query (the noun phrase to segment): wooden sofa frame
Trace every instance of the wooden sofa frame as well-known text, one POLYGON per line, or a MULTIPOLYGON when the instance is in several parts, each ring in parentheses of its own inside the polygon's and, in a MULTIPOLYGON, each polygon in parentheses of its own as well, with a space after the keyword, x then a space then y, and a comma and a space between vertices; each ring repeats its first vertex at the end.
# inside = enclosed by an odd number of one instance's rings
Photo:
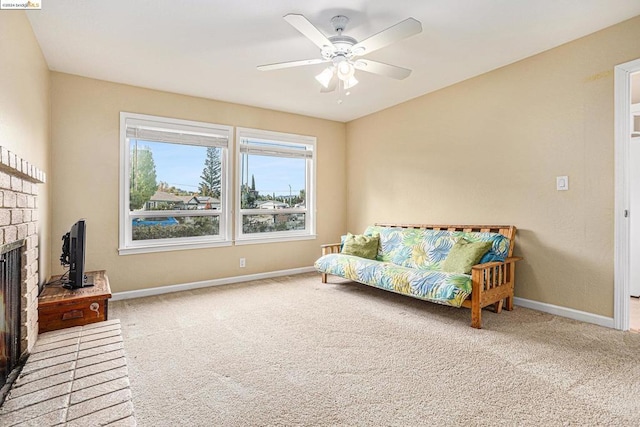
MULTIPOLYGON (((418 229, 440 230, 474 232, 490 232, 502 234, 510 240, 508 257, 502 262, 491 262, 472 266, 472 291, 470 296, 463 302, 462 306, 471 309, 471 326, 480 330, 482 322, 482 308, 492 305, 496 313, 500 313, 503 307, 509 311, 513 310, 514 287, 515 277, 515 263, 523 258, 512 256, 515 244, 516 226, 476 225, 443 225, 378 223, 374 225, 385 227, 394 227, 418 229)), ((340 243, 322 245, 322 255, 340 252, 340 243)), ((327 273, 322 273, 322 283, 327 283, 327 273)))

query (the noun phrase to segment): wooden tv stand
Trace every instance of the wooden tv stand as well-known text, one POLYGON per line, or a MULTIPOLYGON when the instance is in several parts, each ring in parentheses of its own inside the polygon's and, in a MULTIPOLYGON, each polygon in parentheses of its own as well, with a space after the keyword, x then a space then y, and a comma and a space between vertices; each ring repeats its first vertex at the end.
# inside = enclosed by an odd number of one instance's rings
POLYGON ((82 326, 88 324, 108 320, 108 300, 112 297, 107 273, 103 270, 99 271, 86 272, 86 276, 93 276, 93 286, 75 289, 65 289, 60 281, 61 276, 53 277, 50 282, 46 284, 38 299, 39 333, 46 332, 74 326, 82 326))

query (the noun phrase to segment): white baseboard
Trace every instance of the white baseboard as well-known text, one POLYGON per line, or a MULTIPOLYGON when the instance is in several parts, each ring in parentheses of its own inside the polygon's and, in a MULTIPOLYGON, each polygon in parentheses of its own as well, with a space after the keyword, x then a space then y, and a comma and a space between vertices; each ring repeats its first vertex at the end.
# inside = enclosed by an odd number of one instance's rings
POLYGON ((612 318, 586 312, 569 308, 522 298, 514 297, 514 304, 519 306, 536 310, 576 320, 610 328, 614 328, 614 319, 612 318))
POLYGON ((314 267, 302 267, 292 269, 238 276, 188 283, 150 288, 138 290, 119 292, 112 294, 112 301, 114 301, 158 295, 168 293, 229 284, 258 280, 264 279, 312 272, 316 271, 314 267))

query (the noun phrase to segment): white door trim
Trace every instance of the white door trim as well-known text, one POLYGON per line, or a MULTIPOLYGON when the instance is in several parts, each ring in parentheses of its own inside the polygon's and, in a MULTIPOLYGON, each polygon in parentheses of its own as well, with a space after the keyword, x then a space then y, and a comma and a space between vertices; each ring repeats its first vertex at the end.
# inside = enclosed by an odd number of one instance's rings
MULTIPOLYGON (((615 66, 614 88, 615 155, 615 192, 614 215, 614 325, 616 329, 625 331, 629 329, 630 269, 629 249, 630 245, 629 217, 624 214, 629 211, 630 201, 630 166, 629 157, 631 134, 631 106, 630 77, 633 72, 640 72, 640 59, 615 66)), ((640 212, 635 214, 640 218, 640 212)))

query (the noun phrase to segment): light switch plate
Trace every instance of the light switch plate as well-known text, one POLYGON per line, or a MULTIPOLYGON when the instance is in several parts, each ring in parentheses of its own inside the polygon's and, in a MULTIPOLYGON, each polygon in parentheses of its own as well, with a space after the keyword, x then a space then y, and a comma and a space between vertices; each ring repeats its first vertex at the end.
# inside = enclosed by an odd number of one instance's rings
POLYGON ((568 178, 568 176, 558 176, 556 179, 556 186, 558 191, 562 191, 567 190, 569 189, 568 178))

